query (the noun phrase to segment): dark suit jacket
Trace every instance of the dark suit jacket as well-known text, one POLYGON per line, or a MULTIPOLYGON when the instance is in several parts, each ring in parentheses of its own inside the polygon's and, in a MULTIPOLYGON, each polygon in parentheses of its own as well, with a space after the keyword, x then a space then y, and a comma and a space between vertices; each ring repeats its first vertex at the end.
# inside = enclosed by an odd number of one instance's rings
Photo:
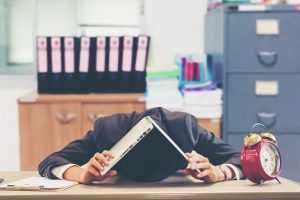
MULTIPOLYGON (((233 147, 217 138, 211 133, 199 126, 196 118, 189 114, 181 112, 171 112, 162 108, 154 108, 141 113, 117 114, 107 117, 99 118, 95 123, 93 131, 89 131, 84 138, 72 142, 61 150, 50 155, 39 164, 39 175, 50 178, 55 178, 51 171, 54 168, 63 165, 72 163, 80 165, 87 163, 92 156, 97 152, 101 152, 104 150, 108 150, 121 138, 141 119, 146 116, 152 117, 158 124, 174 141, 184 152, 190 152, 193 150, 208 158, 212 164, 217 165, 224 163, 230 163, 235 165, 240 168, 240 156, 239 152, 233 149, 233 147)), ((116 167, 118 174, 123 175, 132 180, 139 181, 159 181, 171 175, 180 169, 184 169, 188 164, 179 153, 163 138, 154 129, 139 143, 118 163, 116 167)))

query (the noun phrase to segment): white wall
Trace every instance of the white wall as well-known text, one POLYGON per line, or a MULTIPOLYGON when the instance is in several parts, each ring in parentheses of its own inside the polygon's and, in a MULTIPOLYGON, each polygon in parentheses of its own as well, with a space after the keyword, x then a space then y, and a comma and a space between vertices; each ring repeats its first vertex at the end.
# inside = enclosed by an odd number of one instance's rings
MULTIPOLYGON (((141 21, 143 33, 149 34, 152 38, 151 45, 150 64, 158 66, 172 65, 174 62, 174 57, 176 53, 203 53, 204 15, 206 7, 206 1, 202 0, 144 0, 145 5, 144 16, 141 21)), ((0 76, 0 139, 1 143, 0 148, 0 171, 11 171, 19 169, 19 135, 17 98, 27 93, 36 88, 35 77, 9 76, 0 76)), ((39 34, 46 34, 42 25, 40 24, 39 34)), ((67 32, 73 32, 74 24, 65 30, 67 32)), ((55 27, 55 21, 60 20, 56 18, 57 19, 48 26, 55 27)), ((43 2, 51 3, 51 0, 43 0, 43 2)), ((53 30, 52 34, 56 34, 56 30, 53 30)), ((62 24, 66 21, 63 20, 62 24)))
POLYGON ((0 0, 0 70, 2 66, 6 65, 7 61, 6 60, 6 54, 7 36, 6 31, 3 31, 7 29, 6 28, 5 21, 7 20, 7 16, 6 5, 4 1, 5 0, 0 0))
POLYGON ((81 24, 105 25, 139 25, 139 0, 115 0, 111 1, 103 0, 85 0, 78 2, 78 23, 81 24))
POLYGON ((37 3, 37 25, 36 34, 40 36, 45 36, 70 35, 77 35, 77 22, 76 5, 76 1, 72 0, 55 0, 57 1, 49 0, 38 0, 37 3))
POLYGON ((0 76, 0 139, 0 171, 15 171, 19 170, 19 159, 20 161, 19 152, 19 122, 18 115, 17 98, 33 90, 36 86, 35 82, 33 77, 15 76, 0 76))
POLYGON ((81 34, 92 36, 105 35, 135 35, 139 34, 139 18, 140 0, 82 0, 77 3, 77 10, 78 24, 83 25, 95 25, 90 27, 81 26, 79 32, 81 34))
POLYGON ((8 61, 12 63, 31 63, 34 57, 33 52, 34 45, 33 44, 33 26, 34 22, 33 19, 34 15, 33 8, 33 1, 31 0, 23 1, 25 0, 16 0, 12 1, 8 1, 9 4, 8 9, 8 18, 10 22, 8 26, 9 40, 10 47, 8 50, 8 61))
POLYGON ((141 24, 143 24, 142 31, 151 36, 151 41, 149 62, 149 66, 165 66, 174 64, 175 54, 190 53, 204 53, 204 15, 206 11, 206 0, 145 0, 145 16, 141 24))

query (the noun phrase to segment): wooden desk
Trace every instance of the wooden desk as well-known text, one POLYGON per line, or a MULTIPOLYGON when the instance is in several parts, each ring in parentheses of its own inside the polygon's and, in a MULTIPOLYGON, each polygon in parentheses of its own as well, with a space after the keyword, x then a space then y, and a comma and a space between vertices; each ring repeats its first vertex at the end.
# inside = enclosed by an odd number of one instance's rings
MULTIPOLYGON (((101 200, 132 200, 145 199, 150 200, 165 199, 180 200, 185 199, 192 200, 215 199, 220 199, 224 200, 229 199, 242 199, 246 200, 255 199, 300 199, 300 184, 288 180, 280 177, 282 184, 278 184, 277 181, 272 181, 268 182, 263 185, 255 185, 247 180, 223 182, 212 184, 204 184, 203 182, 179 174, 169 178, 162 182, 156 183, 142 183, 130 182, 123 180, 120 178, 114 178, 92 185, 77 185, 64 191, 56 192, 7 191, 0 191, 0 200, 39 199, 53 199, 58 200, 62 199, 67 200, 82 200, 80 199, 90 200, 94 199, 101 200)), ((0 173, 0 176, 5 178, 5 182, 11 181, 31 176, 37 175, 37 172, 17 172, 15 173, 0 173)))

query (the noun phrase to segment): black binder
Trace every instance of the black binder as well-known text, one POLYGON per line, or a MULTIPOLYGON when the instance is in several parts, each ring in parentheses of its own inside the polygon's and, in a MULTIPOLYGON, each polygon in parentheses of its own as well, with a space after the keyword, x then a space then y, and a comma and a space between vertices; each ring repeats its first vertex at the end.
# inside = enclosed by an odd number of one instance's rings
POLYGON ((120 92, 124 93, 128 93, 131 92, 131 82, 133 67, 134 55, 134 47, 133 49, 135 37, 131 36, 125 36, 121 38, 121 49, 120 47, 121 52, 120 60, 122 61, 120 65, 119 82, 119 86, 120 92))
POLYGON ((64 93, 63 80, 63 69, 62 62, 63 42, 63 38, 61 37, 52 37, 50 38, 51 44, 51 52, 50 50, 51 58, 51 67, 50 78, 51 76, 50 83, 50 93, 57 94, 59 94, 64 93))
POLYGON ((135 93, 145 92, 146 90, 146 68, 150 43, 150 36, 141 35, 136 38, 136 39, 134 43, 134 49, 135 53, 134 54, 135 56, 133 65, 134 67, 131 84, 131 92, 137 92, 135 93))
POLYGON ((77 43, 76 45, 76 42, 75 37, 64 37, 63 40, 63 49, 62 53, 63 65, 64 72, 63 77, 63 86, 64 93, 69 94, 73 94, 77 92, 76 83, 76 59, 75 61, 76 55, 76 51, 75 51, 77 43))
POLYGON ((37 47, 37 73, 38 89, 38 93, 42 94, 44 93, 48 93, 50 89, 50 85, 49 83, 50 81, 49 74, 51 62, 51 59, 49 59, 51 55, 49 56, 48 52, 50 52, 50 40, 45 37, 37 37, 36 41, 37 47))
POLYGON ((108 91, 108 82, 107 75, 108 59, 109 59, 108 55, 109 39, 106 37, 97 37, 95 41, 96 45, 95 62, 95 69, 93 75, 93 91, 96 93, 103 93, 108 91))
POLYGON ((108 53, 109 57, 108 66, 108 77, 106 86, 107 88, 107 92, 111 93, 120 91, 119 86, 119 79, 118 81, 119 75, 119 70, 121 61, 120 58, 120 52, 121 54, 120 47, 120 37, 116 36, 111 36, 109 39, 109 49, 108 53))
POLYGON ((91 77, 90 79, 91 74, 92 56, 91 54, 92 50, 92 42, 90 37, 85 37, 85 36, 80 38, 80 43, 79 58, 79 62, 78 81, 78 92, 81 93, 88 93, 92 91, 91 88, 91 77))

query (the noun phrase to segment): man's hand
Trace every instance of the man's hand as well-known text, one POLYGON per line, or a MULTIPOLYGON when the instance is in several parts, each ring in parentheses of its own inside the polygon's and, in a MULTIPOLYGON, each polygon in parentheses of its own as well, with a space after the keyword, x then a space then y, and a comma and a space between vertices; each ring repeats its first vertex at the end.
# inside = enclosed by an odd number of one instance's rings
POLYGON ((100 175, 100 172, 103 171, 104 167, 108 165, 109 163, 110 158, 114 158, 111 152, 105 150, 101 153, 95 153, 95 154, 89 161, 86 166, 82 168, 77 166, 71 167, 63 174, 63 178, 67 180, 70 180, 78 182, 84 184, 88 184, 94 181, 100 181, 105 179, 108 177, 116 176, 117 175, 117 171, 115 170, 111 170, 109 171, 103 176, 100 175))
POLYGON ((217 182, 226 180, 225 179, 225 175, 224 174, 219 167, 212 165, 207 158, 193 151, 192 153, 186 153, 189 163, 188 167, 183 172, 187 175, 191 175, 195 178, 200 180, 204 180, 204 182, 209 183, 217 182))

